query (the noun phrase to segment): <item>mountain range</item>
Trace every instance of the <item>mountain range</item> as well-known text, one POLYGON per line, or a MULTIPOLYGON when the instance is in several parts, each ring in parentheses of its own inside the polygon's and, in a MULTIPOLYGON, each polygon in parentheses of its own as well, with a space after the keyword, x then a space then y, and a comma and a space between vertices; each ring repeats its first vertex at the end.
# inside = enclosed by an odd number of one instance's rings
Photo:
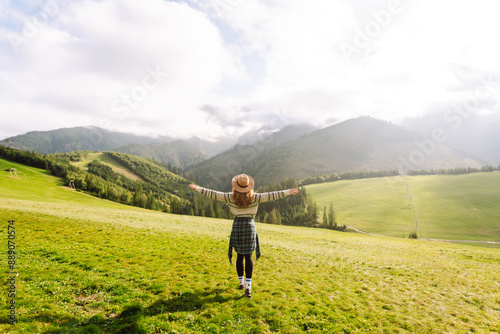
POLYGON ((460 167, 481 167, 486 163, 481 158, 434 141, 422 135, 403 127, 369 117, 361 117, 342 122, 329 127, 304 134, 292 140, 280 143, 270 139, 270 143, 260 142, 253 145, 237 145, 228 151, 188 168, 185 172, 185 176, 209 187, 221 187, 227 190, 230 186, 227 181, 233 174, 246 173, 252 175, 258 184, 266 184, 279 182, 285 178, 291 177, 299 180, 311 176, 329 174, 336 172, 394 170, 398 169, 403 173, 413 169, 444 169, 460 167))
POLYGON ((114 151, 139 155, 181 169, 187 166, 204 160, 232 146, 237 140, 213 142, 193 137, 187 140, 178 140, 169 136, 151 137, 111 131, 97 127, 88 126, 84 127, 65 128, 48 131, 35 131, 1 140, 0 144, 8 147, 37 152, 41 154, 64 153, 80 150, 101 151, 114 151))
POLYGON ((476 133, 472 122, 464 123, 459 131, 453 132, 438 122, 426 122, 415 119, 407 122, 404 127, 369 117, 358 117, 319 130, 308 124, 291 125, 263 137, 262 132, 248 133, 238 138, 221 142, 211 142, 194 137, 188 140, 180 140, 166 136, 154 138, 115 132, 93 127, 68 128, 44 132, 37 131, 5 139, 0 144, 20 149, 39 152, 43 154, 79 150, 105 151, 109 150, 143 156, 183 170, 185 177, 205 186, 226 189, 230 188, 229 179, 237 173, 246 173, 252 175, 260 185, 279 182, 286 178, 302 179, 310 176, 353 171, 399 170, 405 172, 411 169, 443 169, 459 167, 479 167, 489 164, 500 164, 500 148, 499 123, 492 122, 480 123, 489 130, 476 133))
POLYGON ((207 156, 189 142, 181 140, 176 140, 169 143, 134 144, 118 147, 113 151, 124 153, 137 155, 155 160, 175 168, 183 169, 187 167, 201 162, 207 159, 207 156))
POLYGON ((135 145, 139 144, 144 145, 159 142, 169 142, 174 138, 164 137, 155 138, 105 130, 98 127, 88 126, 84 127, 65 128, 48 131, 35 131, 1 140, 0 144, 22 150, 34 151, 42 154, 63 153, 80 150, 85 150, 100 151, 113 150, 119 147, 127 145, 135 145))

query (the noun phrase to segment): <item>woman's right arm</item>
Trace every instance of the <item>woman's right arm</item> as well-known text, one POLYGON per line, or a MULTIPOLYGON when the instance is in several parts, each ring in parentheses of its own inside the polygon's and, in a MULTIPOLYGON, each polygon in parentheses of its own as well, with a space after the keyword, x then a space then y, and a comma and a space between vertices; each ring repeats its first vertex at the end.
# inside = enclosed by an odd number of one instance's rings
POLYGON ((193 184, 190 184, 189 187, 194 190, 195 190, 204 195, 207 197, 212 198, 212 199, 224 202, 229 203, 229 201, 231 193, 226 193, 220 192, 213 190, 197 186, 193 184))

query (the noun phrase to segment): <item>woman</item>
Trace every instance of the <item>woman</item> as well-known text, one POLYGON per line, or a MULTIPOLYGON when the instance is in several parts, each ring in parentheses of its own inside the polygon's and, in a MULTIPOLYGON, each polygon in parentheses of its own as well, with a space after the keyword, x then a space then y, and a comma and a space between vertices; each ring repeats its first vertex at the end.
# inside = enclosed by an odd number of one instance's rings
POLYGON ((260 256, 260 247, 258 237, 255 226, 254 219, 260 203, 279 199, 289 195, 296 195, 299 191, 295 189, 265 193, 253 193, 254 183, 253 177, 243 174, 235 176, 232 180, 232 185, 233 189, 232 193, 225 193, 203 188, 192 184, 188 185, 193 189, 210 198, 227 203, 230 207, 231 211, 235 217, 232 227, 229 244, 229 250, 228 254, 231 264, 233 247, 237 254, 236 266, 239 282, 239 289, 245 289, 245 295, 251 298, 251 286, 253 267, 252 251, 256 250, 256 259, 258 260, 260 256), (246 286, 245 284, 244 271, 246 275, 246 286))

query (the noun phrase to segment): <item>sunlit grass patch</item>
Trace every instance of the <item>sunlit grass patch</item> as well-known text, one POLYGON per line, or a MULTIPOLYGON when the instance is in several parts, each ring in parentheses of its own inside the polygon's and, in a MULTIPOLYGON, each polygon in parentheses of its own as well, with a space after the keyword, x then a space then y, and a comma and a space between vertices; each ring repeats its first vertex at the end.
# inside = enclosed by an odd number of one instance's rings
POLYGON ((399 237, 406 237, 417 229, 418 238, 488 241, 500 242, 500 218, 498 214, 500 207, 500 171, 489 173, 474 173, 462 175, 401 176, 355 180, 347 180, 311 185, 306 187, 320 208, 333 204, 339 224, 349 225, 370 233, 399 237))

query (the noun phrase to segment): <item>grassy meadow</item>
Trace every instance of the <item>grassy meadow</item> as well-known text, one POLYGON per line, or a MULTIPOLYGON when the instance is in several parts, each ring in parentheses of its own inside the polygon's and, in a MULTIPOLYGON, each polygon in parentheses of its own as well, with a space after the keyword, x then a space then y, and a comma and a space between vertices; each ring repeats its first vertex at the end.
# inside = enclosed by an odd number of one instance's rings
POLYGON ((406 235, 418 228, 419 238, 432 239, 487 241, 500 241, 500 172, 457 175, 402 176, 356 180, 345 180, 306 186, 307 190, 317 202, 320 209, 333 203, 339 224, 349 225, 370 233, 400 237, 406 235))
POLYGON ((257 224, 263 255, 255 264, 252 299, 245 298, 237 288, 235 268, 227 260, 227 245, 232 221, 167 214, 126 206, 88 196, 60 186, 59 180, 40 170, 23 166, 0 159, 0 221, 3 228, 2 257, 7 258, 7 220, 15 219, 17 260, 16 299, 17 325, 8 324, 7 265, 3 259, 0 320, 0 332, 7 333, 300 333, 304 332, 349 333, 500 333, 500 250, 397 238, 378 237, 308 228, 257 224), (11 178, 5 168, 17 168, 21 178, 11 178))

